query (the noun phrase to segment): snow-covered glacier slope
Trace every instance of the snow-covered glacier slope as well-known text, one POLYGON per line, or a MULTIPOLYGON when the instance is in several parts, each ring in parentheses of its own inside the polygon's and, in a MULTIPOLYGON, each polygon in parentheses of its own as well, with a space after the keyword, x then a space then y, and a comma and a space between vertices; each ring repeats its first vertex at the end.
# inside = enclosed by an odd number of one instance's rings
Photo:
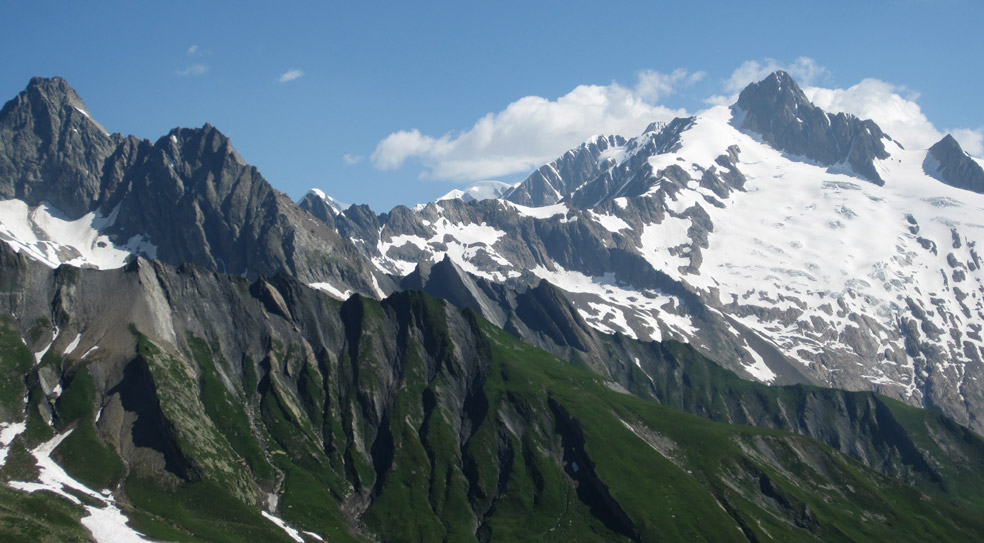
POLYGON ((958 396, 980 372, 966 372, 969 366, 979 367, 984 345, 981 340, 983 274, 976 248, 984 233, 984 196, 940 183, 923 172, 926 150, 908 151, 889 141, 890 157, 875 164, 886 184, 879 186, 859 178, 843 168, 825 167, 785 155, 734 128, 731 109, 720 107, 704 112, 680 138, 680 151, 648 157, 648 164, 657 179, 650 190, 638 198, 662 198, 667 213, 661 222, 645 222, 633 217, 631 202, 611 208, 614 215, 632 226, 640 254, 654 267, 691 286, 709 305, 760 334, 823 381, 844 386, 862 386, 865 382, 904 397, 923 395, 927 386, 950 388, 958 396), (744 178, 743 188, 719 197, 692 179, 670 197, 663 189, 659 173, 674 165, 683 167, 696 179, 733 145, 738 149, 736 167, 744 178), (696 208, 708 216, 706 247, 696 247, 688 233, 696 220, 683 215, 696 208), (695 267, 691 254, 700 249, 701 258, 695 267))
MULTIPOLYGON (((369 228, 347 224, 343 213, 337 227, 362 232, 353 238, 380 271, 403 276, 423 260, 436 262, 448 256, 469 273, 495 281, 523 285, 545 279, 565 290, 587 322, 601 331, 648 339, 680 339, 693 343, 740 372, 765 382, 776 382, 784 363, 813 382, 852 389, 874 389, 914 404, 938 406, 962 422, 977 426, 984 409, 982 386, 984 275, 976 248, 984 235, 984 195, 946 185, 926 172, 927 150, 906 150, 876 129, 866 134, 869 145, 875 135, 885 150, 868 155, 845 151, 857 164, 869 160, 862 176, 847 161, 825 164, 778 150, 753 131, 740 129, 744 112, 738 107, 714 107, 692 118, 678 120, 579 159, 597 160, 591 180, 570 184, 560 203, 534 208, 499 199, 479 202, 440 201, 415 210, 394 210, 369 228)), ((857 130, 871 130, 858 120, 857 130)))

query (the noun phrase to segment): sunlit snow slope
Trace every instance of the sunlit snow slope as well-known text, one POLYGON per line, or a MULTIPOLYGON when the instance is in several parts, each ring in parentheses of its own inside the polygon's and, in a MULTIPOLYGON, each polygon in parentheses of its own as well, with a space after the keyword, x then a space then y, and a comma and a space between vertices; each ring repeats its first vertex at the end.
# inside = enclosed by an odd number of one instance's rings
POLYGON ((30 207, 20 199, 0 201, 0 238, 18 252, 23 252, 51 267, 67 264, 79 267, 93 267, 103 269, 120 268, 135 254, 150 258, 156 258, 156 247, 143 237, 135 236, 122 245, 114 244, 102 231, 114 224, 118 208, 107 217, 91 212, 76 220, 69 220, 58 210, 47 204, 30 207))
POLYGON ((572 189, 557 205, 529 207, 504 200, 478 202, 440 201, 411 212, 385 215, 369 234, 352 235, 380 271, 405 276, 422 260, 436 262, 448 256, 466 271, 493 281, 520 284, 546 279, 567 292, 587 322, 601 331, 648 339, 676 338, 692 342, 719 358, 732 357, 732 366, 763 382, 774 382, 785 363, 817 383, 854 389, 874 389, 919 405, 937 405, 964 423, 976 424, 984 399, 978 377, 983 371, 984 276, 976 249, 984 233, 984 195, 943 184, 926 173, 927 150, 907 150, 866 123, 853 123, 883 146, 888 158, 872 158, 867 176, 857 174, 847 161, 824 165, 776 150, 753 131, 740 129, 744 112, 738 107, 714 107, 693 118, 679 120, 589 155, 596 162, 580 168, 594 177, 565 182, 572 189), (708 322, 716 320, 732 337, 725 342, 708 334, 708 322))

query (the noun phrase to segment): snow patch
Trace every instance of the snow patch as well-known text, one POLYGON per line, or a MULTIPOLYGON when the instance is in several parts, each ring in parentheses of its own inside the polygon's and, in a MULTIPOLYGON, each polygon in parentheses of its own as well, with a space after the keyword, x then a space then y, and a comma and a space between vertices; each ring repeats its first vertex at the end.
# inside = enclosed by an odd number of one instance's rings
POLYGON ((742 364, 743 368, 756 379, 767 384, 773 382, 777 375, 770 369, 761 355, 746 343, 746 347, 745 351, 751 356, 753 362, 749 364, 742 364))
POLYGON ((26 427, 26 422, 11 423, 5 422, 0 424, 0 467, 4 467, 9 450, 9 446, 18 435, 25 431, 26 427))
POLYGON ((78 333, 74 340, 69 344, 63 352, 63 355, 66 356, 70 355, 78 346, 80 342, 82 335, 81 333, 78 333))
POLYGON ((314 283, 309 283, 308 286, 315 289, 325 292, 332 297, 339 300, 344 301, 348 299, 352 295, 353 291, 349 290, 342 291, 330 283, 324 282, 316 282, 314 283))
POLYGON ((11 481, 7 484, 12 488, 30 493, 42 490, 50 491, 63 497, 76 504, 83 504, 79 498, 64 489, 68 488, 92 498, 103 506, 85 505, 88 515, 81 519, 81 523, 91 532, 94 540, 98 543, 125 543, 149 541, 126 524, 128 520, 116 505, 111 495, 97 492, 70 477, 67 473, 50 458, 51 453, 73 430, 69 430, 36 447, 32 452, 39 470, 38 482, 11 481))
POLYGON ((301 536, 298 530, 289 526, 281 519, 271 514, 266 511, 262 511, 262 515, 276 525, 285 532, 295 541, 299 543, 304 543, 304 539, 301 536))
POLYGON ((557 215, 561 215, 566 216, 569 210, 565 204, 561 203, 547 206, 537 207, 529 207, 517 204, 507 201, 502 201, 509 207, 517 211, 521 216, 530 217, 537 219, 548 219, 557 215))
POLYGON ((69 220, 63 213, 47 203, 32 208, 20 199, 0 201, 0 238, 18 253, 22 251, 26 254, 52 268, 65 264, 80 267, 93 267, 101 269, 112 269, 122 267, 135 255, 141 255, 151 259, 156 258, 157 248, 143 236, 133 236, 123 245, 115 244, 101 232, 114 224, 119 211, 119 206, 107 217, 93 211, 76 220, 69 220))
POLYGON ((596 213, 592 211, 589 213, 592 218, 605 229, 613 233, 617 233, 623 230, 629 230, 631 229, 630 225, 620 218, 614 215, 596 213))

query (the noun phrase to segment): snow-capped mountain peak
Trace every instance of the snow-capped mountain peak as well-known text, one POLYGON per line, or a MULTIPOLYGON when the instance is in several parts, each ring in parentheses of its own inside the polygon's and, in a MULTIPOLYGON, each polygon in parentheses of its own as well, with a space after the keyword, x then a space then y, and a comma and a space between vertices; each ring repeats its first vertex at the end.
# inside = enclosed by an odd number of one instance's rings
POLYGON ((455 199, 459 199, 465 202, 499 198, 515 187, 517 184, 511 184, 499 181, 491 180, 477 182, 463 189, 455 189, 440 197, 436 201, 455 199))
POLYGON ((312 195, 320 200, 332 210, 336 214, 341 213, 350 207, 351 207, 351 204, 344 203, 328 195, 321 190, 316 188, 313 188, 309 190, 308 194, 312 195))
POLYGON ((503 197, 510 202, 443 200, 421 209, 410 222, 384 217, 372 235, 358 243, 381 272, 406 275, 421 261, 435 262, 447 257, 467 272, 492 281, 523 285, 546 279, 566 292, 586 322, 600 330, 647 339, 681 338, 749 376, 772 383, 804 381, 847 388, 871 388, 913 403, 940 405, 959 420, 972 423, 981 412, 966 405, 984 405, 984 385, 965 378, 984 356, 984 276, 975 247, 984 239, 978 218, 984 211, 984 196, 944 184, 923 171, 929 151, 904 149, 882 133, 877 124, 840 113, 830 114, 811 104, 788 75, 778 73, 747 89, 734 107, 716 106, 693 117, 681 118, 629 140, 611 137, 577 147, 539 170, 503 197))

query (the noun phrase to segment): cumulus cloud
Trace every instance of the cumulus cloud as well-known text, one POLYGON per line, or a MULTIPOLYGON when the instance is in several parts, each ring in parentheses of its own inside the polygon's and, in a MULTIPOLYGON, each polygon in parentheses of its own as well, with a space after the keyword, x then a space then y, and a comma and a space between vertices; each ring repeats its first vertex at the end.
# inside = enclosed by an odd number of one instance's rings
POLYGON ((926 149, 944 136, 933 126, 916 102, 918 94, 904 87, 876 79, 868 78, 846 89, 832 89, 816 87, 804 87, 804 92, 813 103, 828 112, 847 112, 863 119, 872 119, 890 136, 908 149, 926 149))
POLYGON ((723 81, 723 86, 726 94, 712 96, 704 101, 712 105, 729 105, 735 102, 741 90, 750 84, 761 80, 770 74, 778 70, 786 71, 802 86, 814 85, 822 82, 830 77, 830 70, 811 58, 803 56, 798 58, 793 63, 783 63, 775 59, 767 58, 760 60, 749 60, 744 62, 736 69, 732 73, 729 78, 723 81))
POLYGON ((294 68, 288 70, 279 76, 278 81, 280 83, 285 83, 293 81, 303 76, 304 72, 298 69, 292 69, 294 68))
POLYGON ((639 73, 637 82, 634 89, 637 96, 651 103, 656 103, 667 96, 674 94, 678 89, 688 87, 701 80, 707 74, 702 71, 691 73, 683 69, 675 69, 670 75, 651 70, 645 70, 639 73))
POLYGON ((208 72, 209 68, 208 64, 204 63, 194 63, 175 71, 176 74, 183 77, 188 76, 201 76, 208 72))
POLYGON ((635 87, 629 88, 614 82, 608 85, 581 85, 555 100, 534 96, 527 96, 513 102, 501 111, 485 115, 470 128, 460 133, 450 132, 438 137, 423 134, 417 129, 396 131, 380 141, 370 158, 376 168, 386 170, 400 168, 408 159, 418 159, 424 168, 420 177, 459 181, 473 181, 529 171, 597 134, 618 134, 630 137, 639 134, 652 121, 667 121, 677 116, 686 115, 686 111, 658 105, 656 101, 702 78, 703 74, 678 70, 668 75, 648 70, 639 73, 635 87))
POLYGON ((354 165, 359 163, 364 160, 364 156, 350 153, 346 153, 348 154, 343 155, 342 159, 346 164, 350 165, 354 165))
POLYGON ((792 64, 785 64, 771 58, 767 58, 761 61, 751 60, 742 63, 725 82, 725 90, 731 92, 739 92, 752 82, 759 81, 775 71, 780 70, 786 71, 802 86, 806 86, 821 82, 830 76, 830 70, 818 63, 813 59, 805 56, 797 58, 792 64))

